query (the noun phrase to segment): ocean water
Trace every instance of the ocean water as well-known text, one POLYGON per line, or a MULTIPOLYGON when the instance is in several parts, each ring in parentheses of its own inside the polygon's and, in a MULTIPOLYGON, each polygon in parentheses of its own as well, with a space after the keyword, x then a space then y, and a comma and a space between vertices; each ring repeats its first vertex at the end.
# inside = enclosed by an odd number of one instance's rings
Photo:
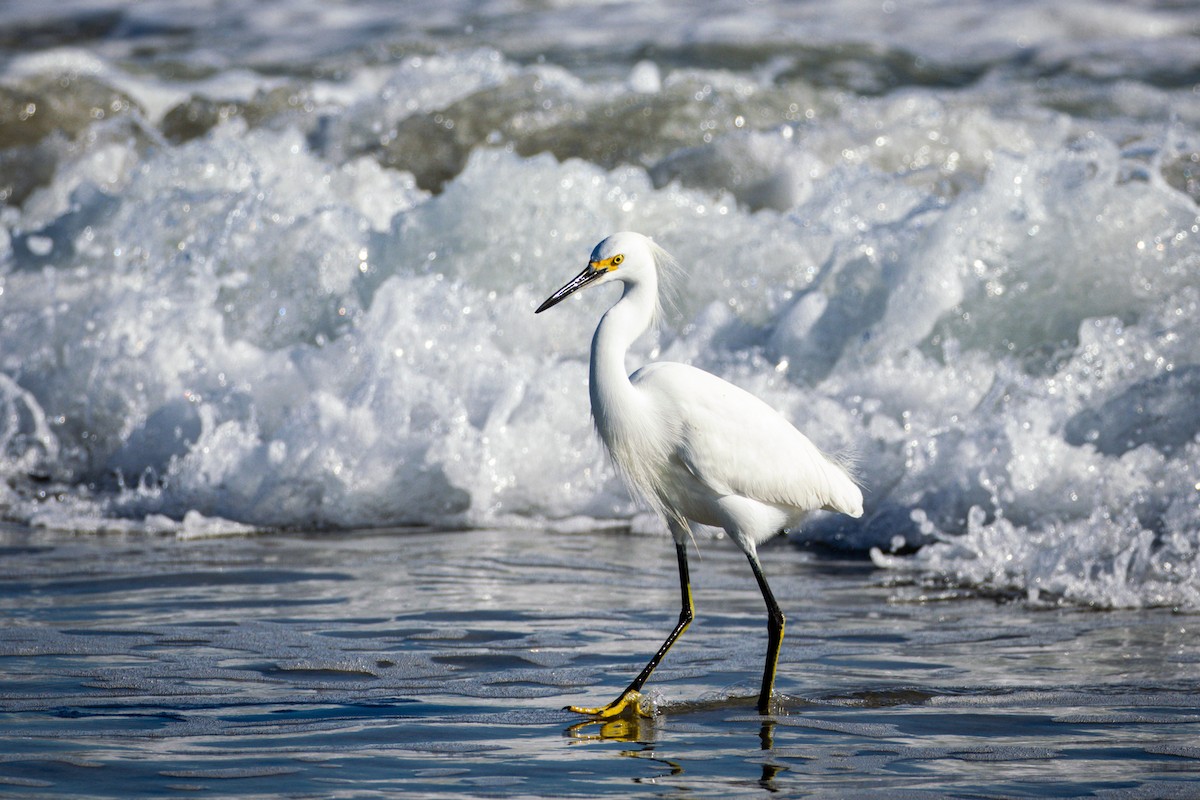
POLYGON ((648 686, 658 714, 639 725, 607 730, 560 709, 568 703, 602 703, 619 693, 673 624, 677 600, 673 553, 654 539, 611 531, 583 537, 524 530, 388 531, 180 540, 128 533, 94 537, 10 527, 0 531, 0 666, 0 792, 23 797, 767 797, 1196 797, 1200 782, 1199 646, 1194 618, 1141 609, 1098 612, 1073 606, 1039 608, 966 595, 929 598, 882 583, 870 562, 819 557, 778 540, 762 553, 789 619, 778 679, 778 713, 760 719, 755 710, 766 617, 741 554, 719 542, 702 543, 694 574, 698 617, 648 686))
POLYGON ((1200 10, 1171 0, 707 2, 395 2, 16 0, 0 5, 0 519, 4 520, 2 780, 30 790, 128 792, 383 794, 761 793, 953 792, 985 796, 1184 795, 1195 770, 1196 617, 1200 588, 1200 10), (697 622, 654 680, 662 716, 646 731, 592 741, 573 734, 559 706, 622 687, 674 620, 673 558, 658 521, 634 504, 594 438, 587 409, 587 343, 611 296, 598 289, 537 317, 532 309, 581 268, 595 241, 622 228, 650 234, 684 266, 667 319, 629 357, 691 362, 763 396, 823 448, 853 461, 867 501, 862 520, 820 515, 768 550, 765 567, 789 614, 784 716, 767 732, 742 701, 758 670, 761 605, 741 555, 701 535, 697 622), (538 783, 550 763, 562 781, 538 783))
POLYGON ((597 239, 630 227, 653 236, 686 267, 673 316, 630 357, 687 360, 761 394, 826 449, 854 458, 868 500, 864 521, 814 520, 801 538, 873 557, 879 566, 964 585, 1104 607, 1200 608, 1197 319, 1200 13, 1179 3, 897 3, 771 4, 447 3, 436 13, 384 3, 109 3, 5 4, 0 141, 0 506, 8 519, 46 529, 170 531, 194 536, 279 528, 344 529, 401 525, 559 529, 657 526, 633 505, 593 438, 584 395, 589 334, 606 302, 601 292, 540 318, 532 308, 579 268, 597 239))

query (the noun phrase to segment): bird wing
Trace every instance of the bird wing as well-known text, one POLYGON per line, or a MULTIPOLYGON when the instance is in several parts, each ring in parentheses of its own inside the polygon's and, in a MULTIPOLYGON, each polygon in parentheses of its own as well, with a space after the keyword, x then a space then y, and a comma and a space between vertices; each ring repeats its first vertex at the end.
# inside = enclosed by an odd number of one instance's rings
POLYGON ((632 377, 635 383, 653 397, 661 410, 677 424, 675 456, 695 478, 719 496, 735 494, 771 504, 805 510, 823 508, 857 516, 862 512, 862 494, 849 475, 772 407, 750 393, 700 369, 680 364, 664 362, 645 366, 632 377))

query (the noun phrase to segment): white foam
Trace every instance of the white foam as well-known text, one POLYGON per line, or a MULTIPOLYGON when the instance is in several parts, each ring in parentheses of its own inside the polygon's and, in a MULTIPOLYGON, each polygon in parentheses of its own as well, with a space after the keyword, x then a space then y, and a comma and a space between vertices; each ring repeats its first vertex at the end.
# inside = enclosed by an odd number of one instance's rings
MULTIPOLYGON (((588 338, 610 296, 598 291, 535 318, 535 305, 578 270, 594 242, 613 229, 643 229, 672 251, 689 270, 666 328, 636 345, 630 367, 655 357, 688 361, 737 382, 778 406, 826 450, 853 454, 868 499, 863 523, 816 519, 806 536, 859 549, 878 548, 876 562, 965 583, 1105 606, 1173 605, 1199 609, 1196 373, 1198 225, 1195 203, 1168 172, 1196 148, 1186 130, 1144 126, 1133 113, 1177 103, 1182 95, 1144 85, 1113 100, 1119 111, 1093 126, 1035 103, 1036 88, 998 78, 956 93, 911 88, 871 99, 809 87, 812 115, 783 126, 733 128, 648 163, 606 168, 544 153, 523 157, 521 133, 579 118, 596 125, 625 99, 664 116, 664 142, 698 119, 683 90, 778 100, 771 76, 632 63, 613 79, 586 80, 554 65, 521 66, 495 50, 469 49, 364 66, 342 79, 315 81, 324 120, 253 127, 237 119, 179 146, 142 140, 119 118, 94 126, 84 140, 42 143, 57 169, 21 206, 0 212, 0 461, 6 514, 30 523, 90 530, 127 526, 205 536, 275 526, 506 525, 576 530, 599 524, 654 528, 630 501, 592 435, 586 397, 588 338), (511 141, 473 146, 461 170, 435 195, 377 161, 381 139, 404 120, 492 89, 511 141), (518 92, 535 83, 554 87, 548 116, 533 118, 518 92), (916 557, 887 556, 882 551, 924 544, 916 557)), ((156 86, 94 55, 59 52, 19 60, 8 76, 70 68, 152 95, 156 86)), ((256 81, 231 67, 226 90, 244 95, 256 81)), ((181 89, 190 94, 222 93, 221 75, 181 89)), ((1061 31, 1051 37, 1076 55, 1084 45, 1061 31)))

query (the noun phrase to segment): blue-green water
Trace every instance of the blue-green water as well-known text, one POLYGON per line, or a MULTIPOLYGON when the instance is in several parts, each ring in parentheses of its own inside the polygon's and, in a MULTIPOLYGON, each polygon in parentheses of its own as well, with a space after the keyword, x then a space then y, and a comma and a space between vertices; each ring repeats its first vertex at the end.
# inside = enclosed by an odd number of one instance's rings
POLYGON ((764 563, 789 620, 778 680, 780 711, 762 719, 752 707, 766 638, 761 600, 742 556, 725 541, 702 541, 692 569, 698 617, 648 685, 659 713, 615 736, 560 709, 568 703, 601 703, 620 691, 666 634, 678 611, 673 552, 666 539, 617 533, 552 535, 539 531, 398 531, 329 535, 286 534, 192 541, 142 535, 95 537, 6 528, 0 536, 0 792, 27 797, 361 797, 762 796, 1179 797, 1200 795, 1200 655, 1195 616, 1156 610, 1103 612, 1027 605, 884 584, 887 575, 862 562, 831 561, 780 540, 764 549, 764 563))

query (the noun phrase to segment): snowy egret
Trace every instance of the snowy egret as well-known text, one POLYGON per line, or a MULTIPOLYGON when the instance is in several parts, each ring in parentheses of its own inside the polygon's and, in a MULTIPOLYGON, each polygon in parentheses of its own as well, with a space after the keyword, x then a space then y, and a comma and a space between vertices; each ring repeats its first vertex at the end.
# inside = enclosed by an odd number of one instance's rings
POLYGON ((747 556, 768 610, 768 645, 758 704, 759 713, 768 714, 785 620, 760 566, 756 546, 798 523, 810 510, 826 509, 859 517, 862 513, 862 493, 844 469, 825 455, 774 409, 750 393, 698 368, 671 362, 650 363, 629 375, 624 364, 628 347, 650 326, 659 309, 659 272, 675 264, 669 255, 649 238, 637 233, 622 231, 598 243, 583 271, 544 301, 535 313, 543 312, 584 287, 620 281, 625 285, 620 299, 604 314, 591 341, 590 400, 595 426, 612 459, 630 487, 665 519, 676 547, 682 597, 679 621, 644 669, 615 701, 601 708, 568 707, 573 711, 603 719, 642 712, 640 689, 695 615, 688 571, 687 546, 692 524, 722 527, 747 556))

